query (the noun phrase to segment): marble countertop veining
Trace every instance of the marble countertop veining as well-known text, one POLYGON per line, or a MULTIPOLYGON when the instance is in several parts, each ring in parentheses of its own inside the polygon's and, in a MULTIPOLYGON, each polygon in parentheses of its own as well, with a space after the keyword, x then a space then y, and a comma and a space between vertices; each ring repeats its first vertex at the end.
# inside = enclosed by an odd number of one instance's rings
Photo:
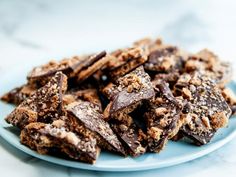
MULTIPOLYGON (((77 0, 66 1, 58 0, 26 0, 22 1, 16 0, 0 0, 0 75, 4 75, 8 74, 9 70, 24 68, 24 75, 34 66, 45 62, 50 59, 57 59, 83 53, 93 52, 105 49, 109 51, 119 47, 123 47, 144 36, 161 36, 166 42, 176 44, 192 52, 195 52, 206 47, 214 51, 222 58, 232 62, 235 67, 236 52, 235 48, 236 34, 236 20, 235 1, 225 0, 224 1, 212 0, 207 1, 203 0, 196 1, 192 0, 178 0, 174 1, 168 0, 134 0, 112 1, 108 0, 98 1, 86 0, 88 1, 77 0)), ((76 176, 84 177, 111 176, 133 177, 140 176, 171 176, 194 177, 202 176, 213 177, 224 176, 231 177, 235 176, 236 158, 235 152, 236 146, 236 138, 218 150, 203 157, 186 163, 171 167, 160 169, 137 172, 125 172, 121 173, 101 172, 97 172, 68 168, 59 166, 42 161, 32 157, 16 149, 10 145, 0 137, 0 169, 2 177, 8 176, 15 177, 40 177, 55 176, 59 177, 76 176)))

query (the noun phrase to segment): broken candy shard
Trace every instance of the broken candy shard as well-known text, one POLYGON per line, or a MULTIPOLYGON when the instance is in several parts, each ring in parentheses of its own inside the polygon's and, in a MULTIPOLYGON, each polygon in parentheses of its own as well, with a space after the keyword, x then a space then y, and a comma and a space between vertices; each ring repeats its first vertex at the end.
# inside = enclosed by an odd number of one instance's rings
MULTIPOLYGON (((36 67, 27 75, 28 83, 32 85, 36 84, 39 87, 45 85, 55 73, 60 71, 64 74, 70 79, 76 77, 81 72, 85 69, 94 64, 106 55, 106 51, 103 51, 99 53, 94 55, 84 56, 79 57, 77 56, 67 59, 64 59, 60 61, 51 61, 48 63, 44 65, 36 67)), ((84 80, 88 77, 94 73, 87 73, 85 79, 85 75, 83 78, 84 80)), ((98 69, 100 69, 99 66, 98 69)))
POLYGON ((232 76, 232 68, 229 63, 223 62, 212 52, 206 49, 199 51, 197 54, 190 56, 189 57, 185 64, 185 71, 190 73, 194 71, 201 72, 208 76, 210 78, 214 80, 219 87, 223 87, 231 80, 232 76))
POLYGON ((112 128, 119 138, 124 145, 125 149, 129 155, 134 156, 132 157, 137 157, 145 153, 146 151, 146 137, 142 130, 133 122, 131 117, 128 115, 124 115, 126 114, 122 115, 123 120, 117 120, 120 118, 116 117, 112 118, 109 122, 112 128), (127 119, 131 119, 132 122, 129 123, 128 124, 127 119))
POLYGON ((29 123, 39 121, 48 121, 48 120, 44 120, 50 113, 51 117, 57 118, 62 112, 62 94, 64 94, 67 88, 67 77, 61 72, 57 72, 46 85, 42 87, 32 94, 29 98, 24 101, 17 107, 7 116, 5 120, 9 123, 20 128, 21 129, 29 123))
POLYGON ((111 79, 114 80, 115 80, 124 75, 130 72, 141 65, 147 61, 147 49, 144 47, 133 47, 135 48, 130 48, 116 51, 111 54, 112 57, 108 65, 109 73, 111 79))
POLYGON ((149 75, 144 71, 143 66, 140 66, 133 71, 118 79, 118 83, 116 88, 115 89, 117 93, 116 93, 111 100, 110 114, 116 113, 118 111, 133 105, 143 100, 147 100, 153 97, 155 93, 151 83, 149 75))
POLYGON ((122 154, 125 155, 125 153, 122 145, 110 127, 108 123, 103 120, 103 115, 98 111, 100 110, 98 106, 92 103, 86 101, 82 101, 80 102, 76 102, 69 104, 66 108, 69 114, 68 116, 72 116, 72 118, 76 119, 78 124, 83 126, 80 131, 84 131, 88 130, 93 133, 95 137, 97 137, 99 145, 103 148, 117 152, 122 154))
POLYGON ((20 139, 21 139, 21 143, 28 146, 32 149, 36 151, 41 154, 50 154, 51 151, 55 150, 59 153, 65 154, 67 156, 73 159, 93 164, 96 160, 101 150, 96 146, 96 139, 89 137, 82 137, 72 132, 67 130, 63 127, 57 127, 52 124, 47 124, 36 122, 35 123, 31 123, 26 126, 21 132, 20 139))
POLYGON ((145 114, 147 125, 148 146, 150 151, 153 152, 160 152, 164 147, 168 140, 175 136, 184 122, 185 121, 181 115, 182 107, 183 109, 183 104, 174 97, 168 85, 165 81, 159 80, 155 80, 153 83, 153 87, 154 85, 156 91, 156 95, 153 99, 149 101, 149 105, 148 110, 145 114))
POLYGON ((180 129, 185 135, 191 139, 198 145, 202 145, 208 143, 211 139, 216 131, 220 128, 227 126, 229 117, 231 116, 231 110, 225 99, 223 97, 220 90, 216 85, 213 79, 209 77, 203 73, 195 72, 191 74, 185 74, 181 75, 175 87, 175 93, 182 95, 186 99, 190 106, 189 112, 187 115, 189 120, 187 124, 180 129))
POLYGON ((184 56, 183 56, 178 48, 173 46, 162 46, 162 45, 153 50, 149 53, 148 60, 144 65, 145 70, 150 71, 160 72, 164 72, 179 71, 183 69, 184 60, 184 56))
POLYGON ((63 97, 64 104, 67 105, 73 102, 80 100, 87 101, 92 103, 96 105, 100 108, 100 111, 102 111, 102 104, 100 99, 98 95, 98 93, 96 89, 90 88, 92 89, 77 89, 68 91, 63 97))
POLYGON ((83 82, 84 81, 94 74, 95 72, 99 70, 103 67, 109 62, 110 58, 109 56, 106 56, 106 52, 104 51, 92 57, 96 58, 96 61, 92 63, 91 62, 89 66, 88 64, 87 66, 82 68, 80 72, 76 72, 78 73, 76 76, 78 84, 79 83, 83 82))
POLYGON ((229 88, 223 88, 221 89, 222 95, 223 96, 230 107, 232 112, 232 113, 231 117, 232 116, 236 114, 236 96, 234 92, 229 88))
POLYGON ((35 91, 36 91, 36 89, 29 85, 24 85, 20 87, 18 87, 10 91, 2 96, 1 99, 2 100, 8 103, 12 103, 13 104, 18 105, 24 101, 26 99, 35 91))

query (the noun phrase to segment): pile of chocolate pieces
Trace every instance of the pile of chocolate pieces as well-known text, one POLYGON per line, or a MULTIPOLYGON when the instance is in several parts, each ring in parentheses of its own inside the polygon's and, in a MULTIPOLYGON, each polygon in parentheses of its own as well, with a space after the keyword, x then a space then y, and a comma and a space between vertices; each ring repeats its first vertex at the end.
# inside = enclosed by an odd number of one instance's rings
POLYGON ((103 51, 96 54, 67 58, 60 61, 51 61, 44 65, 34 68, 28 75, 26 84, 11 91, 0 97, 3 101, 17 105, 15 109, 6 117, 6 121, 21 130, 20 137, 21 143, 41 154, 50 154, 69 158, 88 163, 94 163, 100 154, 100 150, 110 151, 125 156, 137 157, 147 152, 159 153, 165 146, 169 140, 175 141, 188 138, 194 145, 203 145, 209 143, 217 130, 228 125, 229 118, 236 112, 236 97, 230 89, 224 86, 231 80, 231 69, 228 63, 223 62, 214 54, 206 49, 194 54, 187 53, 174 46, 163 44, 161 40, 143 39, 136 42, 129 48, 120 49, 110 53, 103 51))

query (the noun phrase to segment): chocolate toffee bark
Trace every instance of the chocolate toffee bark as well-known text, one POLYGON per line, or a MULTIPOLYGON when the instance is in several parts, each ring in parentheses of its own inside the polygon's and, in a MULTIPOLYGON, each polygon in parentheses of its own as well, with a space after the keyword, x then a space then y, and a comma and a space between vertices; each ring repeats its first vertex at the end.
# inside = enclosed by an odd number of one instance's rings
POLYGON ((124 146, 127 153, 128 154, 134 157, 137 157, 145 153, 146 151, 147 144, 146 140, 146 136, 141 128, 137 126, 138 125, 134 122, 132 117, 127 114, 119 114, 112 118, 109 122, 110 125, 121 141, 124 146))
POLYGON ((28 75, 26 84, 12 90, 1 97, 3 101, 18 105, 6 118, 7 122, 21 129, 21 142, 42 154, 60 155, 88 163, 94 163, 99 155, 100 148, 121 154, 136 157, 141 155, 148 151, 159 153, 170 139, 177 141, 184 137, 190 138, 195 144, 200 145, 208 143, 218 129, 227 126, 229 117, 236 113, 236 97, 232 90, 228 89, 225 84, 231 79, 231 69, 228 63, 223 62, 214 54, 206 49, 191 55, 174 46, 163 44, 161 39, 154 40, 147 38, 134 42, 131 48, 120 49, 108 54, 104 51, 91 55, 68 58, 58 61, 51 61, 44 65, 34 68, 28 75))
POLYGON ((94 137, 98 140, 98 143, 101 148, 117 152, 122 154, 125 155, 125 153, 124 149, 122 145, 115 134, 113 132, 109 125, 105 120, 104 122, 103 116, 100 112, 100 111, 99 107, 95 104, 85 101, 81 101, 79 102, 75 102, 68 105, 66 109, 67 109, 69 119, 73 122, 76 122, 74 127, 76 131, 81 133, 83 134, 87 132, 92 133, 94 137))
POLYGON ((102 110, 102 104, 100 99, 98 95, 98 91, 96 89, 92 88, 89 89, 77 90, 78 89, 72 90, 66 93, 66 95, 64 95, 63 100, 65 100, 67 105, 70 103, 80 100, 82 100, 90 102, 98 106, 101 112, 102 110), (67 97, 69 99, 71 99, 66 101, 67 97))
MULTIPOLYGON (((79 60, 83 60, 83 57, 79 57, 75 56, 75 57, 67 59, 64 59, 60 61, 53 61, 53 60, 48 63, 44 65, 33 68, 33 70, 28 74, 27 78, 30 85, 35 85, 38 87, 40 87, 46 84, 55 74, 56 73, 60 71, 69 76, 73 71, 74 65, 82 61, 79 60)), ((86 58, 85 56, 84 58, 86 58)))
POLYGON ((103 52, 100 52, 96 54, 90 55, 87 57, 86 57, 78 63, 72 67, 74 72, 73 72, 72 76, 76 75, 78 73, 84 69, 86 69, 97 62, 101 59, 105 57, 106 56, 106 52, 105 51, 101 51, 103 52))
POLYGON ((162 45, 162 40, 159 38, 158 38, 154 41, 152 41, 154 40, 148 37, 144 38, 138 40, 133 43, 133 46, 136 47, 148 47, 149 51, 150 50, 153 48, 151 47, 158 46, 162 45))
POLYGON ((222 94, 226 101, 230 107, 232 112, 232 116, 236 114, 236 96, 234 92, 229 88, 223 88, 222 90, 222 94))
POLYGON ((145 140, 142 135, 144 134, 142 130, 134 123, 132 118, 128 115, 136 109, 138 105, 142 104, 142 101, 147 100, 153 97, 155 93, 151 83, 150 78, 144 71, 143 66, 140 66, 133 71, 118 79, 117 84, 109 84, 105 89, 104 87, 103 93, 111 100, 104 112, 105 119, 111 119, 110 123, 112 127, 122 141, 128 149, 128 153, 133 156, 138 156, 142 154, 146 151, 145 140), (121 127, 127 127, 126 129, 122 129, 121 127))
POLYGON ((149 101, 149 105, 148 110, 145 114, 145 116, 147 124, 147 128, 148 146, 150 151, 153 152, 160 152, 165 146, 168 140, 175 136, 178 132, 180 128, 184 123, 186 121, 184 117, 181 114, 184 105, 183 104, 183 100, 177 100, 173 95, 168 85, 165 81, 161 80, 156 80, 153 82, 154 88, 155 86, 156 93, 155 97, 151 100, 149 101))
POLYGON ((144 65, 145 70, 146 70, 150 72, 159 72, 157 73, 163 72, 165 73, 175 71, 181 71, 183 68, 184 62, 184 58, 180 51, 177 47, 171 46, 166 46, 160 45, 162 46, 158 47, 150 52, 148 56, 148 60, 144 65))
POLYGON ((86 68, 84 68, 80 71, 76 77, 77 77, 77 81, 80 83, 82 82, 91 76, 96 72, 101 69, 106 65, 107 65, 111 58, 109 57, 111 56, 106 56, 106 53, 102 54, 104 55, 100 54, 100 58, 95 62, 90 65, 86 68))
POLYGON ((110 115, 115 115, 116 113, 123 112, 127 114, 133 111, 143 100, 147 100, 153 97, 155 93, 151 83, 149 75, 144 71, 143 66, 140 66, 133 71, 118 79, 117 83, 110 91, 104 90, 110 99, 110 102, 105 111, 106 112, 105 114, 109 116, 110 115))
POLYGON ((104 65, 104 59, 102 60, 102 64, 100 60, 106 56, 106 52, 104 51, 97 54, 86 56, 82 56, 80 57, 76 56, 72 58, 66 59, 64 59, 60 61, 51 61, 48 63, 44 65, 37 67, 34 68, 28 75, 28 80, 29 84, 35 84, 39 87, 45 85, 56 72, 60 71, 64 73, 68 78, 72 78, 79 77, 78 79, 81 81, 86 79, 94 73, 96 69, 98 70, 100 66, 104 65), (89 67, 93 66, 93 70, 94 72, 93 73, 89 67))
POLYGON ((104 95, 105 96, 110 100, 117 94, 119 93, 119 89, 118 91, 116 84, 114 84, 110 82, 110 83, 105 86, 102 90, 102 92, 104 95))
POLYGON ((109 122, 110 125, 113 130, 117 135, 120 140, 124 146, 127 154, 128 154, 134 157, 140 156, 146 152, 146 137, 142 129, 134 122, 132 117, 126 113, 123 113, 119 112, 108 119, 110 120, 104 119, 109 122), (135 144, 133 143, 136 142, 135 144), (121 120, 122 118, 122 122, 121 120))
POLYGON ((62 123, 58 123, 58 121, 51 124, 40 123, 38 122, 28 124, 21 132, 20 137, 21 143, 28 146, 32 149, 36 151, 41 154, 49 154, 54 151, 54 153, 57 152, 57 155, 62 154, 70 158, 88 163, 93 164, 96 160, 99 155, 100 151, 96 143, 96 139, 90 136, 84 137, 77 134, 73 132, 66 130, 62 123))
POLYGON ((229 63, 220 61, 220 59, 212 52, 206 49, 202 50, 195 55, 190 56, 186 62, 185 67, 186 72, 200 71, 203 72, 210 77, 215 80, 215 81, 220 87, 224 87, 231 79, 232 73, 232 69, 229 63))
POLYGON ((1 97, 1 100, 6 102, 9 103, 13 104, 18 105, 24 101, 26 99, 34 92, 36 91, 36 88, 35 88, 30 85, 24 85, 20 87, 18 87, 5 94, 1 97))
POLYGON ((205 75, 198 72, 195 72, 190 75, 185 73, 181 76, 175 86, 175 90, 176 94, 181 94, 188 102, 189 108, 187 116, 189 121, 186 125, 181 128, 181 130, 184 134, 186 136, 193 140, 196 145, 202 145, 208 143, 211 139, 216 131, 220 128, 227 126, 229 118, 231 114, 231 110, 221 93, 217 86, 215 85, 214 80, 205 75))
POLYGON ((170 89, 173 90, 174 85, 176 84, 180 76, 180 73, 176 71, 172 71, 174 72, 166 73, 162 73, 156 74, 153 80, 155 81, 156 80, 160 80, 164 81, 169 84, 170 89))
POLYGON ((147 50, 146 48, 136 47, 134 48, 130 48, 116 51, 111 54, 113 57, 108 64, 109 74, 111 79, 114 80, 115 80, 120 77, 123 76, 133 70, 147 61, 147 50))
POLYGON ((134 111, 132 113, 127 115, 126 110, 122 111, 120 111, 110 117, 109 123, 111 127, 117 135, 121 141, 124 146, 127 153, 128 154, 134 157, 138 157, 146 152, 147 146, 146 136, 140 125, 139 125, 137 120, 142 119, 139 121, 143 121, 141 116, 136 114, 136 112, 137 108, 133 111, 133 107, 129 112, 134 111))
POLYGON ((24 127, 29 123, 38 121, 49 122, 58 117, 62 114, 62 96, 65 92, 67 88, 67 77, 61 72, 57 72, 46 85, 39 89, 31 95, 30 96, 29 98, 24 101, 17 107, 7 116, 5 120, 9 123, 22 129, 24 127))

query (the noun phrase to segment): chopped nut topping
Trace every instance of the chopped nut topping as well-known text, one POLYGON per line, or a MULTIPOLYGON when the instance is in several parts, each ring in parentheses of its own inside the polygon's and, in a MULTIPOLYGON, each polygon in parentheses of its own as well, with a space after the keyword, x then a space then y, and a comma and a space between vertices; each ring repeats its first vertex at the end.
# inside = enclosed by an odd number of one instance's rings
POLYGON ((184 88, 182 89, 183 93, 183 95, 186 99, 187 98, 191 100, 192 98, 191 91, 186 88, 184 88))
POLYGON ((189 83, 190 79, 191 81, 191 76, 188 74, 185 74, 181 75, 178 81, 178 82, 183 83, 189 83))
POLYGON ((236 96, 231 89, 227 88, 224 88, 222 92, 222 94, 227 101, 228 102, 232 105, 236 104, 236 96))
POLYGON ((202 120, 205 126, 210 129, 211 127, 209 120, 207 117, 202 117, 202 120))
POLYGON ((162 135, 163 130, 156 127, 151 127, 148 131, 148 135, 155 139, 160 139, 161 133, 162 135))
POLYGON ((164 60, 162 64, 162 66, 164 69, 165 70, 169 70, 172 65, 172 63, 170 61, 166 60, 164 60))
POLYGON ((211 124, 213 128, 218 129, 222 127, 223 127, 227 126, 228 122, 228 118, 226 116, 224 112, 217 112, 219 113, 215 113, 211 118, 211 124))
POLYGON ((155 111, 156 115, 159 116, 160 116, 166 113, 167 111, 167 109, 163 107, 158 107, 160 108, 156 108, 155 111))
POLYGON ((58 128, 64 127, 65 126, 65 122, 62 120, 56 120, 51 124, 54 126, 58 128))
POLYGON ((190 83, 196 85, 197 86, 201 85, 201 80, 197 78, 192 78, 190 81, 190 83))

